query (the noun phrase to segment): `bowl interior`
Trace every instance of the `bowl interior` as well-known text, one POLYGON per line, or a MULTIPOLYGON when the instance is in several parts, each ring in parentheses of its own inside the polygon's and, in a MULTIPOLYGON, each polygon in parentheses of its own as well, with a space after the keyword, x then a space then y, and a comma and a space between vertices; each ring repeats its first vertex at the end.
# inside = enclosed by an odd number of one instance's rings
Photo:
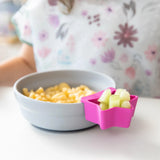
POLYGON ((22 93, 22 90, 23 88, 34 89, 34 90, 40 87, 47 88, 58 84, 62 82, 66 82, 67 83, 72 87, 76 87, 80 85, 85 85, 89 87, 91 89, 97 92, 98 92, 105 89, 106 88, 111 87, 115 87, 115 83, 113 79, 107 75, 96 72, 89 71, 75 70, 61 70, 57 71, 53 71, 37 73, 31 74, 24 77, 18 80, 15 85, 15 89, 19 92, 22 93))

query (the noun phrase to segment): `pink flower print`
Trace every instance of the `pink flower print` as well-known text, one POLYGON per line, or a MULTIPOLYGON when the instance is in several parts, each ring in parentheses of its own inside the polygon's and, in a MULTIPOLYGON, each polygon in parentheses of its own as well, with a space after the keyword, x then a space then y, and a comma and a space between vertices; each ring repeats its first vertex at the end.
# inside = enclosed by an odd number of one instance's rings
POLYGON ((47 48, 43 47, 45 48, 42 48, 42 49, 38 51, 38 53, 41 58, 45 58, 51 53, 51 49, 47 48))
POLYGON ((93 65, 97 64, 96 63, 96 59, 90 59, 90 63, 93 65))
POLYGON ((24 27, 24 35, 27 36, 31 35, 31 29, 29 25, 27 24, 25 24, 24 27))
POLYGON ((118 45, 122 45, 121 44, 125 47, 127 47, 127 45, 130 45, 128 46, 133 47, 133 45, 132 41, 136 41, 134 42, 138 41, 138 38, 133 36, 137 33, 137 29, 134 29, 134 26, 128 26, 128 24, 127 22, 124 26, 120 24, 119 26, 120 30, 121 31, 117 31, 115 32, 116 36, 115 34, 114 39, 119 40, 118 43, 118 45))
POLYGON ((94 37, 92 38, 92 42, 93 42, 95 46, 100 47, 104 47, 107 41, 106 34, 105 33, 100 31, 100 32, 95 33, 94 37))
POLYGON ((124 63, 128 61, 128 55, 126 54, 122 54, 119 59, 120 59, 120 61, 124 63))
POLYGON ((53 6, 57 5, 57 1, 59 0, 48 0, 49 5, 53 6))
POLYGON ((59 18, 57 15, 50 15, 49 18, 49 22, 52 26, 56 28, 57 27, 58 27, 60 23, 59 18))
POLYGON ((157 47, 154 45, 150 46, 148 48, 145 52, 146 57, 149 61, 153 61, 156 57, 157 53, 157 47))
POLYGON ((115 53, 114 49, 111 49, 109 50, 102 55, 101 54, 101 58, 102 62, 106 63, 111 62, 113 61, 115 57, 115 53))
POLYGON ((160 99, 160 96, 156 96, 153 98, 160 99))
POLYGON ((134 79, 135 77, 135 73, 136 73, 134 68, 132 67, 128 67, 125 71, 126 75, 131 79, 134 79))
POLYGON ((105 9, 108 14, 109 12, 109 14, 113 12, 112 8, 110 7, 108 7, 105 9))
POLYGON ((88 15, 88 11, 84 10, 83 10, 81 14, 83 15, 81 16, 85 16, 84 17, 88 15))
POLYGON ((44 31, 43 30, 40 34, 39 32, 39 40, 42 41, 46 41, 44 40, 48 39, 48 32, 44 31))
POLYGON ((75 47, 75 41, 73 36, 70 36, 68 40, 67 45, 68 46, 70 51, 73 52, 75 47))
POLYGON ((131 88, 130 88, 128 83, 126 82, 124 83, 124 87, 127 91, 131 92, 131 88))
POLYGON ((145 72, 147 76, 151 76, 152 72, 150 70, 146 70, 145 72))

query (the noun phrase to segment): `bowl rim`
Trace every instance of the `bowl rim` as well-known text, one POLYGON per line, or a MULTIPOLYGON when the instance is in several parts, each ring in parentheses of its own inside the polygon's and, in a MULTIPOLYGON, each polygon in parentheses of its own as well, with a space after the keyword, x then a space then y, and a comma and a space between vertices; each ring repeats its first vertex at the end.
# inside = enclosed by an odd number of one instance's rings
POLYGON ((111 87, 116 87, 116 84, 113 78, 110 76, 104 73, 95 71, 88 70, 76 69, 61 69, 59 70, 54 70, 48 71, 36 72, 28 74, 20 78, 14 83, 13 88, 14 94, 20 96, 20 97, 28 100, 32 102, 35 102, 43 104, 43 103, 46 104, 46 103, 52 105, 50 104, 54 105, 52 104, 61 105, 65 105, 65 106, 69 105, 82 104, 82 102, 76 103, 58 103, 50 102, 42 101, 30 98, 24 95, 17 89, 20 82, 29 77, 35 76, 38 75, 50 73, 57 72, 83 72, 93 74, 97 74, 98 77, 98 75, 101 76, 106 77, 110 80, 111 80, 114 86, 111 87))

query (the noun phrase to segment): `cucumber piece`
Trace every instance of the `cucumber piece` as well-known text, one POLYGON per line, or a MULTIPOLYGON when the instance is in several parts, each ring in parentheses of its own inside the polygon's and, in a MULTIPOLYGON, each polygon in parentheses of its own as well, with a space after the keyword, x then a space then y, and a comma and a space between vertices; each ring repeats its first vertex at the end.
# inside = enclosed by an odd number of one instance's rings
POLYGON ((126 89, 122 89, 120 88, 116 90, 115 95, 119 95, 124 91, 126 91, 126 89))
POLYGON ((102 94, 100 98, 97 100, 100 102, 102 102, 106 104, 107 106, 109 103, 109 98, 111 95, 111 90, 110 89, 106 89, 102 94))
POLYGON ((101 102, 100 105, 101 110, 107 110, 108 108, 108 107, 105 103, 101 102))
POLYGON ((120 96, 118 95, 111 95, 109 99, 109 108, 118 107, 120 107, 120 96))
POLYGON ((129 101, 123 101, 121 105, 122 108, 131 108, 131 105, 129 101))
POLYGON ((121 102, 126 101, 130 101, 130 95, 128 91, 122 91, 120 94, 120 96, 121 102))

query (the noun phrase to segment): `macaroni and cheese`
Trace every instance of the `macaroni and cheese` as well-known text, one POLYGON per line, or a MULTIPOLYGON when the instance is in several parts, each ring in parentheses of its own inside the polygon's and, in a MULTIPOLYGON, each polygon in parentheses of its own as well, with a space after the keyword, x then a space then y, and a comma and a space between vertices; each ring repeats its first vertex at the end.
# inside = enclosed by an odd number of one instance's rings
POLYGON ((45 89, 41 87, 36 90, 37 91, 31 90, 29 92, 27 88, 23 88, 23 94, 28 97, 42 101, 57 103, 79 103, 82 97, 90 95, 95 93, 96 92, 90 89, 86 86, 85 85, 81 85, 75 88, 71 88, 67 83, 61 83, 52 87, 50 87, 44 90, 45 89))

